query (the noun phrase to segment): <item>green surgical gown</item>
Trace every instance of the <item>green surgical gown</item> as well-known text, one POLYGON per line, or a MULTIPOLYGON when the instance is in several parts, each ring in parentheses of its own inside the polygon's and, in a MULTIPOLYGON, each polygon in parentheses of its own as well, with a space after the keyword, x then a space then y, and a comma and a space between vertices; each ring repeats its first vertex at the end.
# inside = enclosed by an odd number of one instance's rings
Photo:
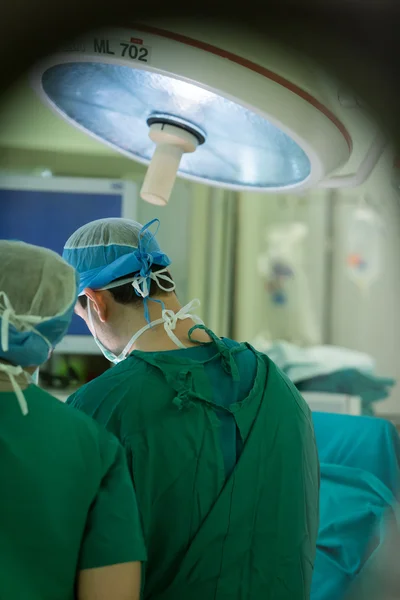
POLYGON ((155 600, 305 600, 309 598, 318 526, 319 467, 312 421, 308 407, 296 389, 269 359, 248 345, 217 338, 210 332, 213 338, 211 343, 182 350, 154 353, 133 352, 128 358, 82 388, 70 399, 70 403, 93 417, 117 435, 125 447, 136 490, 148 553, 145 575, 144 598, 155 600))
POLYGON ((22 413, 14 393, 0 392, 0 600, 74 600, 75 571, 119 563, 144 560, 146 557, 135 496, 124 453, 117 439, 84 415, 63 404, 34 385, 23 391, 30 411, 25 417, 22 413))

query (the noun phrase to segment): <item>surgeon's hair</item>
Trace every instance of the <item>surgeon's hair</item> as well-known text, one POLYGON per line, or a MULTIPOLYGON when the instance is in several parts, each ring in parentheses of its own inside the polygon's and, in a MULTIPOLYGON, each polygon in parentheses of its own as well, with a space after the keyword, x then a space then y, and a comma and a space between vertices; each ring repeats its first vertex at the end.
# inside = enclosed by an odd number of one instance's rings
MULTIPOLYGON (((132 305, 140 306, 143 302, 143 298, 136 293, 131 283, 127 283, 120 286, 112 288, 108 290, 112 295, 116 302, 125 305, 132 305)), ((167 291, 161 290, 158 285, 157 282, 151 279, 150 288, 150 297, 156 297, 164 294, 168 294, 175 291, 173 285, 166 281, 162 282, 163 287, 165 287, 167 291)), ((78 297, 78 299, 81 306, 85 309, 87 308, 87 296, 83 295, 78 297)), ((123 280, 132 277, 139 276, 139 273, 132 273, 119 278, 113 281, 123 280)), ((158 265, 152 265, 151 270, 154 273, 166 268, 158 265)), ((172 279, 171 274, 167 271, 165 275, 172 279)))

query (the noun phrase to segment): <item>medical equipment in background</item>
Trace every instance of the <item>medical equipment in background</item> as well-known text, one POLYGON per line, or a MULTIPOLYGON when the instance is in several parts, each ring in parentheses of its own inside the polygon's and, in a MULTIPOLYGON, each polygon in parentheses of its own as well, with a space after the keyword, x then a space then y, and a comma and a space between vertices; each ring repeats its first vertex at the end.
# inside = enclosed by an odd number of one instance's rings
POLYGON ((302 396, 307 403, 312 412, 358 416, 362 415, 362 402, 360 397, 351 395, 330 393, 314 392, 306 392, 302 391, 302 396))
POLYGON ((396 382, 393 378, 376 375, 376 361, 367 354, 344 348, 326 345, 305 348, 283 341, 268 342, 261 334, 251 343, 256 349, 267 354, 305 396, 312 410, 321 410, 320 405, 330 406, 332 412, 347 412, 351 414, 374 415, 374 404, 387 398, 396 382), (337 394, 342 396, 341 401, 336 398, 337 394))
POLYGON ((300 345, 312 345, 321 342, 321 337, 312 300, 306 271, 305 258, 305 245, 308 234, 308 228, 305 223, 293 222, 294 223, 278 224, 267 229, 266 236, 267 250, 258 257, 258 270, 265 279, 265 285, 268 305, 267 330, 271 340, 284 340, 300 345))
POLYGON ((389 591, 388 581, 395 579, 390 571, 397 568, 398 532, 399 522, 397 502, 400 488, 400 440, 394 425, 383 419, 333 414, 313 413, 313 420, 321 471, 320 504, 320 525, 317 543, 317 556, 315 561, 311 600, 398 600, 397 593, 392 596, 383 593, 389 591), (382 561, 387 561, 389 547, 397 558, 383 568, 382 561), (386 581, 378 580, 386 576, 386 581), (375 592, 365 594, 366 590, 375 592), (397 530, 396 536, 391 535, 397 530))
POLYGON ((345 274, 356 287, 354 293, 358 306, 354 320, 357 325, 354 337, 354 342, 358 348, 368 347, 369 329, 371 318, 371 299, 373 295, 370 288, 380 281, 383 267, 384 242, 384 221, 373 206, 371 206, 366 197, 362 195, 356 204, 351 207, 349 217, 345 227, 345 274))
POLYGON ((39 64, 32 75, 33 85, 43 102, 71 124, 132 159, 150 166, 141 191, 142 199, 164 206, 168 201, 176 175, 199 182, 230 189, 265 192, 285 192, 316 187, 354 187, 365 181, 373 169, 387 142, 363 106, 308 58, 290 52, 243 29, 237 30, 225 24, 198 21, 194 24, 181 21, 159 28, 155 22, 88 34, 39 64))
POLYGON ((349 277, 357 286, 364 293, 379 277, 382 267, 383 239, 383 223, 377 212, 369 205, 363 196, 360 203, 354 207, 348 223, 347 232, 347 273, 349 277))
MULTIPOLYGON (((137 219, 137 209, 138 187, 134 182, 117 180, 83 178, 16 176, 0 175, 0 239, 19 239, 31 244, 49 248, 60 255, 65 242, 73 231, 89 221, 106 217, 121 217, 137 219), (20 218, 21 213, 25 218, 20 218)), ((56 352, 70 354, 100 354, 93 338, 83 320, 74 314, 67 334, 56 348, 56 352)))
POLYGON ((349 349, 327 345, 321 345, 305 348, 283 341, 278 341, 267 343, 258 337, 251 343, 260 352, 266 353, 289 378, 295 383, 323 376, 327 376, 339 371, 352 369, 364 374, 373 375, 376 370, 376 362, 370 355, 349 349))

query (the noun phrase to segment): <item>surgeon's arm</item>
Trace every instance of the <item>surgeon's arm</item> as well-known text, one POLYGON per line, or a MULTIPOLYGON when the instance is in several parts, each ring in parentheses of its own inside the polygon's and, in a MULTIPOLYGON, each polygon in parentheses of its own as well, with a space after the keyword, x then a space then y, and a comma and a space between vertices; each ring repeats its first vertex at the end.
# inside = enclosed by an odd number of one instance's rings
POLYGON ((115 437, 101 429, 101 458, 104 468, 101 484, 88 516, 79 561, 77 577, 77 600, 138 600, 140 596, 141 578, 141 563, 146 560, 146 555, 134 489, 127 466, 124 451, 115 437))

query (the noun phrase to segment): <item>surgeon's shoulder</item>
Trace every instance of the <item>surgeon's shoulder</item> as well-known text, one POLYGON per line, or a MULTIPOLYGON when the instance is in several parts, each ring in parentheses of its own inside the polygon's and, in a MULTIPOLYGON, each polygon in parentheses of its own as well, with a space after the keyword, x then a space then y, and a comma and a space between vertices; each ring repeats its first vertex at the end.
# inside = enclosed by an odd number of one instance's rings
POLYGON ((75 411, 69 406, 67 402, 63 402, 45 390, 32 384, 25 393, 28 404, 29 412, 36 420, 40 419, 50 427, 59 427, 65 429, 71 426, 79 430, 80 427, 84 429, 90 429, 92 432, 97 433, 97 429, 92 420, 82 413, 75 411))
POLYGON ((274 403, 278 409, 289 416, 302 416, 306 421, 313 428, 310 408, 299 391, 292 382, 267 355, 256 351, 257 354, 266 366, 268 375, 267 376, 266 391, 268 396, 274 399, 274 403))
POLYGON ((132 394, 136 395, 140 394, 147 375, 147 365, 142 361, 129 357, 126 360, 114 366, 106 371, 98 377, 84 385, 80 388, 68 398, 67 404, 82 411, 91 416, 95 416, 97 420, 105 423, 111 412, 117 412, 123 409, 124 405, 132 398, 132 394))
MULTIPOLYGON (((48 446, 51 450, 52 461, 56 460, 61 472, 66 473, 73 482, 73 490, 74 512, 83 514, 82 523, 86 522, 85 533, 82 539, 77 570, 82 571, 131 562, 142 562, 146 560, 146 554, 135 493, 123 448, 117 438, 102 426, 81 412, 62 403, 38 388, 30 394, 39 406, 42 417, 51 414, 52 418, 42 425, 42 430, 54 426, 53 431, 43 431, 42 435, 49 438, 48 446)), ((72 486, 67 486, 65 490, 70 490, 72 486)))
POLYGON ((33 424, 37 424, 44 430, 42 435, 54 434, 61 447, 67 447, 68 443, 71 453, 73 448, 82 450, 87 461, 90 456, 95 460, 99 455, 107 461, 112 460, 118 449, 118 444, 116 438, 107 432, 104 428, 82 412, 75 410, 39 387, 31 386, 26 393, 29 410, 29 414, 33 420, 33 424))

